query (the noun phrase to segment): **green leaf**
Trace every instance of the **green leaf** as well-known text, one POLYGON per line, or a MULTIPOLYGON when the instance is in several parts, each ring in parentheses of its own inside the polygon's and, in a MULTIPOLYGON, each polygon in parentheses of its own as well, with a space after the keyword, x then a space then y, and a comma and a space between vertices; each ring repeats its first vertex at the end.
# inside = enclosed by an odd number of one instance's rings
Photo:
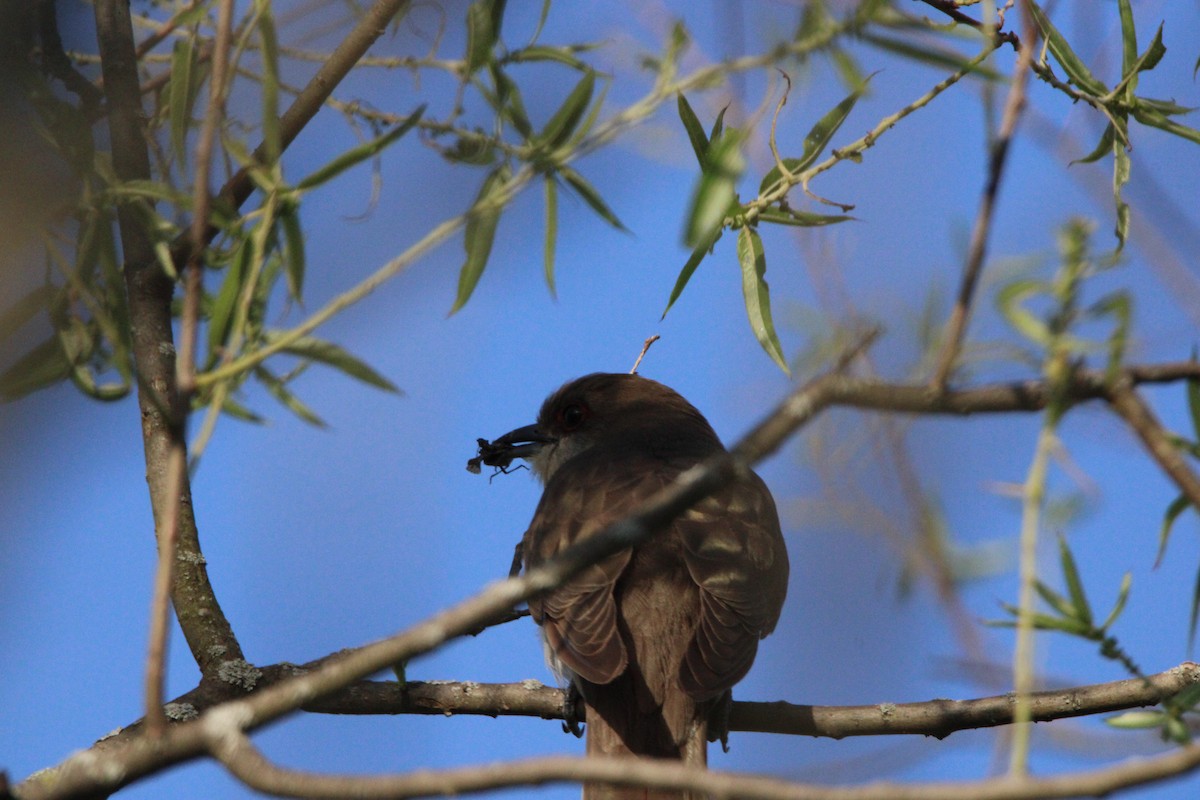
POLYGON ((553 176, 547 175, 544 180, 546 213, 545 239, 544 246, 544 267, 545 279, 552 298, 557 298, 555 279, 555 254, 558 222, 557 199, 557 184, 553 176))
POLYGON ((42 284, 23 296, 0 314, 0 342, 4 341, 40 313, 48 308, 60 290, 49 284, 42 284))
MULTIPOLYGON (((1032 612, 1028 616, 1033 627, 1038 630, 1057 630, 1076 636, 1087 637, 1090 628, 1074 618, 1060 618, 1037 612, 1032 612)), ((1000 603, 1005 611, 1015 618, 1011 621, 1003 621, 988 623, 994 626, 1001 627, 1015 627, 1018 619, 1022 616, 1019 608, 1007 603, 1000 603)))
POLYGON ((306 267, 306 261, 304 235, 300 221, 298 204, 291 202, 282 202, 279 209, 278 219, 282 228, 286 245, 284 255, 289 296, 296 301, 301 301, 306 267))
POLYGON ((790 374, 772 319, 770 307, 769 288, 765 278, 766 267, 765 255, 759 233, 746 225, 739 232, 737 251, 741 267, 743 290, 747 313, 753 331, 761 346, 785 373, 790 374))
POLYGON ((466 24, 468 37, 466 56, 466 77, 471 75, 492 59, 492 52, 498 37, 498 32, 495 27, 494 0, 477 0, 468 7, 466 24))
POLYGON ((742 136, 739 132, 731 129, 710 145, 708 156, 709 169, 702 174, 697 184, 690 206, 685 234, 685 244, 693 248, 710 239, 714 230, 723 227, 725 219, 736 202, 735 185, 746 166, 740 150, 742 136))
POLYGON ((1060 534, 1058 538, 1060 564, 1071 601, 1077 612, 1075 616, 1083 622, 1090 626, 1093 620, 1092 612, 1085 593, 1076 562, 1064 537, 1060 534))
POLYGON ((191 111, 194 96, 192 92, 192 71, 196 64, 195 41, 193 36, 185 36, 176 40, 172 51, 170 79, 168 95, 171 143, 178 164, 186 164, 187 148, 187 137, 190 125, 191 111))
POLYGON ((699 120, 682 92, 677 94, 677 106, 679 116, 683 124, 694 153, 702 171, 707 170, 707 153, 709 145, 709 141, 699 120))
POLYGON ((541 46, 531 45, 510 53, 506 60, 515 63, 544 62, 551 62, 560 63, 578 70, 583 71, 590 69, 576 54, 577 50, 571 47, 555 46, 541 46))
POLYGON ((502 70, 498 64, 493 64, 491 70, 498 94, 503 100, 501 111, 521 136, 527 140, 533 135, 533 129, 523 102, 522 96, 518 85, 502 70))
POLYGON ((706 255, 712 250, 722 233, 722 229, 718 228, 713 233, 710 238, 696 247, 681 270, 671 293, 666 307, 660 319, 664 318, 683 291, 698 266, 706 255))
POLYGON ((1041 10, 1035 2, 1030 5, 1036 23, 1041 30, 1051 53, 1063 68, 1071 82, 1093 96, 1101 96, 1107 93, 1106 85, 1094 77, 1083 62, 1075 53, 1067 41, 1041 10))
POLYGON ((1168 716, 1162 711, 1155 710, 1153 711, 1129 711, 1104 719, 1105 723, 1114 728, 1132 730, 1160 728, 1168 716))
MULTIPOLYGON (((396 393, 401 392, 397 386, 373 368, 338 345, 315 337, 305 336, 290 343, 280 351, 286 353, 331 366, 351 377, 377 388, 396 393)), ((264 337, 269 342, 276 340, 282 335, 276 332, 267 332, 264 337)))
POLYGON ((1174 524, 1183 511, 1190 507, 1191 503, 1186 495, 1180 493, 1168 506, 1162 523, 1160 527, 1159 545, 1154 565, 1155 569, 1160 565, 1165 554, 1170 534, 1174 524))
POLYGON ((1181 138, 1200 144, 1200 131, 1175 122, 1151 106, 1138 102, 1131 108, 1131 112, 1136 119, 1143 124, 1158 128, 1181 138))
POLYGON ((1045 323, 1023 307, 1022 302, 1031 295, 1048 292, 1049 288, 1045 282, 1034 279, 1021 279, 1010 283, 1003 287, 997 295, 996 303, 1001 313, 1013 328, 1035 344, 1045 347, 1050 345, 1053 337, 1045 323))
POLYGON ((1034 582, 1034 588, 1044 601, 1062 616, 1066 618, 1076 618, 1078 615, 1076 609, 1067 599, 1040 580, 1034 582))
POLYGON ((759 221, 792 226, 807 227, 820 227, 847 221, 857 220, 856 218, 848 215, 824 215, 796 210, 790 208, 784 209, 768 208, 759 213, 759 221))
POLYGON ((460 271, 456 300, 449 313, 454 314, 468 301, 485 269, 492 247, 495 233, 501 214, 502 208, 489 206, 492 198, 506 188, 510 175, 510 168, 503 164, 487 176, 466 221, 464 240, 466 259, 460 271))
POLYGON ((226 395, 221 408, 222 412, 235 419, 259 425, 265 424, 266 420, 265 418, 257 414, 244 405, 226 395))
POLYGON ((595 73, 589 69, 583 76, 548 122, 538 137, 538 143, 549 149, 554 149, 566 142, 578 125, 591 100, 595 82, 595 73))
MULTIPOLYGON (((822 117, 810 130, 805 139, 801 158, 782 160, 789 173, 795 174, 804 171, 816 161, 834 135, 844 122, 857 102, 866 90, 868 84, 865 82, 822 117)), ((759 195, 764 194, 782 179, 782 173, 777 164, 763 179, 759 188, 759 195)))
POLYGON ((238 299, 242 291, 242 285, 247 275, 253 248, 249 236, 243 235, 234 252, 230 263, 217 294, 212 303, 208 325, 209 354, 216 354, 228 337, 238 299))
POLYGON ((1132 574, 1127 572, 1123 577, 1122 581, 1119 588, 1118 597, 1111 611, 1100 628, 1101 631, 1107 631, 1110 626, 1117 620, 1124 609, 1128 599, 1132 581, 1132 574))
POLYGON ((262 90, 262 150, 267 163, 274 164, 279 160, 283 146, 278 114, 278 97, 280 86, 278 67, 278 48, 275 27, 269 3, 256 3, 259 7, 257 26, 261 47, 262 73, 260 83, 262 90))
POLYGON ((1131 160, 1125 148, 1121 147, 1113 147, 1114 167, 1112 185, 1116 211, 1116 224, 1114 228, 1114 233, 1117 239, 1117 249, 1118 254, 1123 248, 1128 236, 1130 221, 1130 210, 1128 204, 1123 200, 1122 193, 1123 187, 1129 182, 1131 166, 1131 160))
POLYGON ((594 187, 576 171, 572 168, 564 166, 559 169, 559 173, 566 181, 594 212, 611 225, 620 231, 628 232, 628 230, 606 203, 594 187))
POLYGON ((281 379, 260 366, 256 366, 253 371, 254 375, 274 398, 299 418, 308 423, 320 428, 324 428, 328 425, 308 406, 292 393, 281 379))
POLYGON ((1123 74, 1128 76, 1132 71, 1133 65, 1137 57, 1137 46, 1135 24, 1130 0, 1118 0, 1119 15, 1122 31, 1123 66, 1122 70, 1123 74))
POLYGON ((1070 162, 1069 166, 1079 163, 1093 163, 1113 151, 1115 139, 1115 129, 1111 121, 1106 127, 1095 149, 1085 156, 1070 162))
POLYGON ((399 125, 387 132, 371 140, 361 144, 339 155, 300 181, 295 187, 300 191, 306 191, 326 183, 330 180, 356 165, 379 154, 384 149, 413 129, 420 121, 426 108, 426 104, 422 104, 399 125))
POLYGON ((552 0, 543 0, 543 2, 536 28, 530 40, 530 45, 533 45, 538 39, 543 29, 548 16, 552 0))
POLYGON ((71 375, 73 367, 56 334, 34 348, 0 375, 0 399, 6 402, 14 400, 38 390, 60 382, 71 375))
POLYGON ((715 120, 708 137, 710 143, 720 138, 724 131, 724 118, 725 114, 728 109, 728 105, 725 105, 718 114, 715 120))

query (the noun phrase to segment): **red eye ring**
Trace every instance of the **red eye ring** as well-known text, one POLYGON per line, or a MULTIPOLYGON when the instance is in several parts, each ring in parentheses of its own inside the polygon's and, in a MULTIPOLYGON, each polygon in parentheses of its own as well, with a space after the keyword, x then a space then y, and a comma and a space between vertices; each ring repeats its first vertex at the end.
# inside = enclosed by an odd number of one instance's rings
POLYGON ((576 402, 567 405, 561 410, 558 416, 563 428, 568 431, 576 430, 586 419, 589 415, 589 409, 585 404, 576 402))

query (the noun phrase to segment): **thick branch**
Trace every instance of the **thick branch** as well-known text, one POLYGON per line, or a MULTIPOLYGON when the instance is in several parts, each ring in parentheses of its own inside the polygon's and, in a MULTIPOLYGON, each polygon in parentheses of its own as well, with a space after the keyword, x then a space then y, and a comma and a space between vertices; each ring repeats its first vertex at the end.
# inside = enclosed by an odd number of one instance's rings
MULTIPOLYGON (((204 674, 211 673, 225 660, 242 658, 239 644, 212 591, 201 552, 192 507, 190 485, 185 471, 173 482, 168 464, 186 451, 183 426, 186 411, 176 390, 171 304, 174 285, 155 260, 152 241, 138 217, 127 204, 118 207, 133 355, 138 375, 138 394, 147 476, 156 531, 177 527, 178 538, 171 596, 191 652, 204 674)), ((138 84, 137 65, 128 3, 121 0, 102 0, 95 5, 100 55, 109 110, 108 116, 115 172, 122 181, 150 179, 150 170, 138 84)))

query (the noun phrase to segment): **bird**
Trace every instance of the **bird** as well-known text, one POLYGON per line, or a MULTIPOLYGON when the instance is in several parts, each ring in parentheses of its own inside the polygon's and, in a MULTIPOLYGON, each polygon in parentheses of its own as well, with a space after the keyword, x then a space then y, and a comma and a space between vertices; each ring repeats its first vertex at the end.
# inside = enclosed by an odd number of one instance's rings
MULTIPOLYGON (((750 471, 693 506, 662 531, 585 569, 561 586, 529 601, 531 615, 540 628, 547 660, 572 697, 584 703, 587 755, 670 759, 705 768, 707 741, 725 737, 722 711, 727 713, 731 687, 746 675, 756 655, 759 641, 775 629, 786 594, 790 566, 773 497, 763 480, 750 471)), ((634 373, 594 373, 570 381, 546 398, 534 424, 521 427, 490 443, 479 440, 484 462, 503 467, 518 456, 528 461, 544 485, 543 493, 517 551, 528 571, 630 513, 688 469, 726 450, 702 413, 672 388, 634 373)), ((690 798, 686 793, 584 784, 584 800, 690 798)))

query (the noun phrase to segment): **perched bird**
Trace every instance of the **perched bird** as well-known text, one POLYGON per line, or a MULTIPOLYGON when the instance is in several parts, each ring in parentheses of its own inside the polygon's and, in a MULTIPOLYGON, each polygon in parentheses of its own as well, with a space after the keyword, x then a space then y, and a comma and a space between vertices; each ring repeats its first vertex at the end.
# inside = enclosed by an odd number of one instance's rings
MULTIPOLYGON (((703 500, 645 542, 588 567, 563 586, 529 602, 533 619, 541 628, 550 667, 586 705, 587 754, 675 759, 702 767, 706 762, 706 742, 724 734, 721 714, 712 714, 717 730, 710 730, 710 714, 728 701, 730 688, 749 671, 760 640, 774 630, 785 597, 789 566, 775 506, 765 482, 752 473, 703 500)), ((481 461, 502 467, 518 456, 527 459, 546 486, 521 547, 526 568, 532 568, 631 512, 687 469, 725 449, 699 410, 667 386, 637 375, 597 373, 570 381, 543 403, 536 424, 517 429, 491 443, 481 440, 481 461)), ((583 798, 680 798, 681 793, 587 785, 583 798)))

